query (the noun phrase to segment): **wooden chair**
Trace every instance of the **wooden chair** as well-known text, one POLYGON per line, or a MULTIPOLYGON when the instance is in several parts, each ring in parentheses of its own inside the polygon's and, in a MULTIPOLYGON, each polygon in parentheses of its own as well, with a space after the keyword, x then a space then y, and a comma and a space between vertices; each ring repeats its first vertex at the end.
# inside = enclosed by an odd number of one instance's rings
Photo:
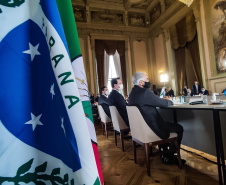
POLYGON ((178 144, 177 135, 176 133, 170 133, 170 137, 169 138, 164 140, 160 138, 152 131, 143 118, 139 110, 136 106, 126 106, 127 109, 131 132, 133 144, 134 152, 134 161, 136 164, 136 143, 141 144, 139 145, 145 146, 145 153, 147 172, 148 176, 150 176, 150 161, 149 157, 155 155, 159 155, 167 153, 176 152, 177 152, 179 166, 181 169, 182 164, 181 161, 180 152, 180 148, 178 144), (150 148, 152 152, 152 147, 156 145, 165 144, 163 143, 168 143, 170 142, 174 142, 176 149, 171 150, 167 151, 159 151, 154 153, 150 152, 150 148))
POLYGON ((96 106, 98 107, 98 110, 101 122, 103 134, 103 136, 105 132, 106 138, 108 138, 107 126, 112 123, 111 119, 107 116, 103 109, 101 105, 96 106))
POLYGON ((117 108, 114 106, 110 106, 110 111, 112 119, 113 126, 114 128, 115 144, 117 147, 117 135, 120 135, 121 143, 122 147, 122 151, 124 151, 124 141, 125 133, 129 133, 130 129, 125 123, 124 121, 118 112, 117 108))

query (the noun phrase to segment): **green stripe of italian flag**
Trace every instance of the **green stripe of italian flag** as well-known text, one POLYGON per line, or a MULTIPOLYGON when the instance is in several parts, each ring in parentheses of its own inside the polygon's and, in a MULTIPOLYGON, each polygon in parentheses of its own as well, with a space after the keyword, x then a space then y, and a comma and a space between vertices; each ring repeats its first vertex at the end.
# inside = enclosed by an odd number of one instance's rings
MULTIPOLYGON (((89 94, 87 81, 85 72, 84 67, 83 59, 81 53, 78 35, 75 21, 74 16, 71 0, 56 0, 60 14, 68 46, 70 56, 75 77, 79 91, 80 97, 80 99, 82 102, 83 107, 86 118, 87 126, 88 124, 89 132, 90 136, 86 137, 90 137, 96 162, 98 172, 99 176, 94 183, 95 185, 102 184, 103 184, 103 178, 100 163, 98 151, 97 146, 97 142, 95 130, 93 122, 93 117, 89 99, 89 94)), ((88 160, 90 159, 85 159, 88 160)))

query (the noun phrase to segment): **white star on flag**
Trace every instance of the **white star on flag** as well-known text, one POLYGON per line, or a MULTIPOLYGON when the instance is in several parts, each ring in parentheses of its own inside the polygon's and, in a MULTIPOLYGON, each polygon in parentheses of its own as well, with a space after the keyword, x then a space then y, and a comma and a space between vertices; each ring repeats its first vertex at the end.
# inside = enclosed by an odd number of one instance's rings
POLYGON ((31 117, 32 119, 24 124, 32 124, 32 127, 33 131, 34 131, 37 125, 44 125, 39 121, 41 120, 39 120, 42 115, 41 113, 40 115, 36 117, 32 112, 31 115, 31 117))
POLYGON ((52 94, 52 98, 53 100, 53 95, 55 95, 54 88, 54 82, 50 89, 50 93, 52 94))
POLYGON ((29 50, 23 51, 23 53, 30 54, 31 56, 31 61, 33 61, 34 57, 37 55, 41 55, 38 50, 39 44, 38 44, 34 47, 30 42, 29 44, 29 50))
POLYGON ((61 124, 62 122, 61 126, 63 130, 65 135, 66 135, 66 131, 65 130, 63 122, 64 124, 64 118, 61 118, 61 124))

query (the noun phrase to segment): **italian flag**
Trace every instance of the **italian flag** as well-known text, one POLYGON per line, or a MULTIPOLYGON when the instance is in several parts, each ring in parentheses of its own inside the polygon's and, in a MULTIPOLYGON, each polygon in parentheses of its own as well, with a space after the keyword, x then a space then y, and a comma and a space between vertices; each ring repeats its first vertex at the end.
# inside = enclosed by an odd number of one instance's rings
POLYGON ((56 0, 61 18, 68 46, 73 69, 77 86, 79 90, 80 95, 80 99, 82 102, 83 107, 86 118, 86 120, 89 130, 90 137, 92 144, 93 150, 95 157, 97 167, 99 176, 99 179, 94 183, 97 184, 103 184, 103 178, 98 152, 96 135, 95 131, 93 118, 92 111, 89 99, 89 94, 87 81, 84 66, 83 60, 80 48, 79 40, 75 21, 73 11, 71 0, 56 0))
POLYGON ((164 98, 165 94, 165 87, 163 87, 160 94, 160 98, 164 98))

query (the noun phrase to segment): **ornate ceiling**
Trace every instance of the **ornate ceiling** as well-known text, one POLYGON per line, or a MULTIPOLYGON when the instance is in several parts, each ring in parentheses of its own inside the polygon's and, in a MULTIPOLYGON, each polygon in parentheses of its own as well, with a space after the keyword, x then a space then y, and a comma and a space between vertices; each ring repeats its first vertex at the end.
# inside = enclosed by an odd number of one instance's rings
POLYGON ((172 15, 184 7, 185 5, 177 0, 72 0, 73 8, 78 30, 85 29, 94 29, 109 30, 130 31, 135 31, 148 32, 159 24, 160 21, 162 25, 164 21, 165 21, 172 15))

